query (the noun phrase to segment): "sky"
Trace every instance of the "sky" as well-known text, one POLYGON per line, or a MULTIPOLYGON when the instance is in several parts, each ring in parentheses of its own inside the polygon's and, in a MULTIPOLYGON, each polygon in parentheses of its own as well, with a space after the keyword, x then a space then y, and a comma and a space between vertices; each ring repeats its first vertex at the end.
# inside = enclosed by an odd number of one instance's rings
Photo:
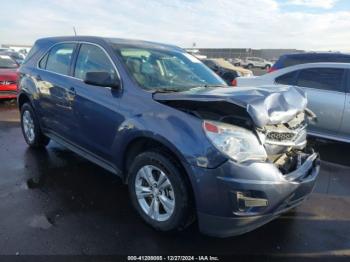
POLYGON ((32 44, 36 39, 49 36, 68 35, 73 35, 73 25, 79 35, 93 35, 148 40, 178 45, 182 47, 191 47, 195 42, 197 47, 220 48, 294 48, 308 50, 331 50, 350 51, 350 0, 344 0, 119 0, 36 0, 3 0, 0 5, 0 44, 32 44))

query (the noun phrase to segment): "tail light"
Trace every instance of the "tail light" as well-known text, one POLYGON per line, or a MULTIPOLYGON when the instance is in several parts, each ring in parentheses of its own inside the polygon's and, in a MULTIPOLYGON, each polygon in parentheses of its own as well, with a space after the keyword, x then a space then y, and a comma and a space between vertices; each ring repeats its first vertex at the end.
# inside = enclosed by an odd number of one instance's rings
POLYGON ((268 73, 273 73, 271 72, 277 71, 277 69, 273 67, 272 67, 268 69, 268 73))
POLYGON ((231 81, 231 86, 237 86, 237 80, 235 79, 231 81))

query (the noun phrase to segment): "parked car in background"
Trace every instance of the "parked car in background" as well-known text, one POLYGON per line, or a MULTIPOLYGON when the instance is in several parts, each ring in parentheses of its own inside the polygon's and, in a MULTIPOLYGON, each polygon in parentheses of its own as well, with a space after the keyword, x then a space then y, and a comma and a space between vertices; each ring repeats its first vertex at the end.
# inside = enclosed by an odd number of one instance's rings
POLYGON ((215 58, 217 59, 211 58, 213 59, 202 59, 201 61, 205 64, 222 78, 228 85, 233 86, 235 85, 235 79, 240 76, 248 77, 249 76, 253 76, 253 72, 249 70, 239 67, 234 66, 229 62, 224 59, 220 58, 215 58))
POLYGON ((17 52, 21 53, 24 57, 26 56, 28 52, 27 49, 21 49, 17 52))
POLYGON ((300 64, 311 63, 327 62, 331 62, 350 63, 350 54, 335 52, 305 52, 307 53, 290 54, 282 55, 274 64, 270 69, 269 72, 271 72, 287 67, 300 64))
POLYGON ((5 55, 10 57, 14 60, 15 60, 17 64, 22 64, 24 60, 25 56, 22 54, 18 52, 14 51, 2 51, 1 50, 0 55, 5 55))
POLYGON ((0 48, 0 52, 7 51, 13 52, 15 50, 8 48, 0 48))
POLYGON ((241 63, 241 66, 245 67, 249 69, 256 68, 267 69, 267 70, 271 68, 272 66, 272 62, 264 59, 263 58, 253 57, 248 57, 244 59, 243 59, 241 63))
POLYGON ((285 85, 278 90, 229 88, 223 80, 196 58, 176 46, 141 41, 81 36, 49 38, 38 40, 20 69, 18 104, 21 114, 21 125, 25 140, 30 147, 44 147, 52 139, 120 177, 128 185, 132 204, 146 223, 160 231, 170 231, 186 227, 197 218, 200 230, 207 234, 224 237, 241 234, 259 227, 301 203, 312 191, 320 167, 318 154, 306 146, 306 98, 304 92, 285 85))
POLYGON ((11 99, 16 98, 17 92, 17 68, 18 70, 19 65, 8 56, 2 55, 0 55, 0 99, 11 99))
POLYGON ((242 60, 243 59, 237 58, 232 58, 228 59, 229 62, 235 66, 241 66, 242 60))
POLYGON ((276 85, 291 85, 300 87, 307 93, 308 101, 308 106, 317 116, 317 122, 310 123, 309 128, 309 134, 320 137, 341 141, 350 142, 350 63, 312 63, 308 64, 302 64, 285 68, 259 77, 247 78, 237 78, 237 85, 242 87, 261 86, 265 85, 279 87, 276 85))

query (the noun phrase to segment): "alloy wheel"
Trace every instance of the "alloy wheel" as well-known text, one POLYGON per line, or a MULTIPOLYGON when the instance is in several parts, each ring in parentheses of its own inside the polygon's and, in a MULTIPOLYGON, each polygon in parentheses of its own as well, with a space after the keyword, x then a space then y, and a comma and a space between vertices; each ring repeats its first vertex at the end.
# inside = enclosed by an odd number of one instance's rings
POLYGON ((169 219, 173 213, 175 208, 175 203, 174 190, 172 185, 169 179, 165 173, 157 167, 150 165, 143 166, 137 173, 135 184, 135 190, 137 199, 140 206, 147 216, 157 221, 165 221, 169 219))
POLYGON ((24 133, 29 142, 32 143, 35 139, 35 130, 34 121, 31 114, 27 109, 26 112, 25 110, 22 117, 22 121, 23 125, 24 133))

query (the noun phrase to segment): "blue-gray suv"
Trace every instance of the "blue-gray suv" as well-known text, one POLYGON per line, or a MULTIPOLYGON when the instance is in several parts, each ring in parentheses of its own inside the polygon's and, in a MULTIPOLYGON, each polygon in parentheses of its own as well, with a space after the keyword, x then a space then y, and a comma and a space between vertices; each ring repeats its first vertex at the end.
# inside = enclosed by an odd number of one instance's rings
POLYGON ((259 227, 302 202, 312 191, 319 169, 319 156, 306 144, 306 124, 312 114, 308 109, 305 94, 300 89, 284 86, 277 89, 261 88, 232 88, 196 58, 175 46, 142 41, 80 36, 76 37, 57 37, 41 39, 36 42, 19 71, 18 98, 23 136, 30 147, 45 147, 51 139, 117 175, 128 185, 133 206, 148 224, 160 231, 170 231, 184 228, 196 220, 201 231, 210 235, 223 237, 241 234, 259 227))

